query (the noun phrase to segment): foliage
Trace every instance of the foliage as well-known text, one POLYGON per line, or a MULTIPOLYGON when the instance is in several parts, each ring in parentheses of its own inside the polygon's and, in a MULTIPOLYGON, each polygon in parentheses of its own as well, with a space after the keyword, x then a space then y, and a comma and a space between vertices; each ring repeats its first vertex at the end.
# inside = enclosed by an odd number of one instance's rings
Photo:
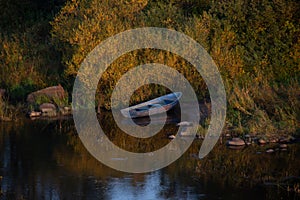
POLYGON ((53 98, 53 102, 59 107, 68 106, 69 103, 67 102, 69 102, 68 97, 68 95, 65 96, 65 97, 61 99, 62 98, 54 97, 53 98))
POLYGON ((16 101, 25 100, 24 96, 35 89, 44 87, 48 85, 54 84, 59 82, 59 74, 62 70, 60 62, 60 55, 53 47, 50 41, 49 33, 50 27, 49 21, 55 10, 56 6, 47 1, 43 2, 38 0, 31 0, 21 1, 9 0, 7 1, 0 1, 0 30, 1 28, 0 37, 0 82, 1 86, 7 89, 12 100, 16 101))
MULTIPOLYGON (((102 1, 94 0, 74 0, 68 1, 63 5, 64 1, 51 1, 27 0, 23 2, 17 2, 10 0, 6 4, 1 1, 0 8, 3 12, 0 17, 1 32, 0 37, 0 85, 8 90, 11 97, 17 100, 21 99, 32 90, 55 84, 62 83, 71 93, 73 82, 81 63, 87 54, 97 45, 109 37, 123 31, 134 28, 150 26, 163 27, 183 32, 198 42, 208 51, 219 68, 226 88, 228 104, 227 126, 237 128, 243 132, 249 132, 253 134, 277 130, 293 132, 300 128, 299 107, 300 47, 300 6, 296 0, 264 0, 258 1, 242 0, 232 1, 182 0, 155 1, 139 0, 106 0, 102 1), (20 10, 20 5, 24 10, 20 10), (28 8, 37 8, 32 10, 28 8)), ((196 92, 199 99, 209 98, 206 85, 202 78, 190 64, 180 57, 169 52, 150 49, 144 49, 131 52, 120 57, 106 70, 99 82, 96 98, 99 105, 109 110, 111 93, 121 76, 137 65, 156 62, 170 66, 182 73, 191 84, 196 92)), ((166 88, 156 85, 147 85, 142 87, 134 93, 131 100, 132 104, 149 99, 167 92, 166 88)))
POLYGON ((48 103, 52 101, 52 99, 46 95, 44 94, 39 94, 41 95, 36 95, 35 100, 35 104, 40 105, 44 103, 48 103))
POLYGON ((272 1, 267 0, 257 1, 240 0, 238 1, 220 1, 213 3, 210 13, 218 19, 224 25, 229 24, 235 32, 237 36, 237 43, 245 48, 243 59, 245 61, 244 68, 245 71, 255 75, 261 72, 263 77, 268 76, 266 77, 274 79, 277 81, 288 80, 294 77, 299 78, 299 36, 300 32, 299 25, 299 10, 300 12, 299 2, 293 0, 283 1, 284 0, 272 1))

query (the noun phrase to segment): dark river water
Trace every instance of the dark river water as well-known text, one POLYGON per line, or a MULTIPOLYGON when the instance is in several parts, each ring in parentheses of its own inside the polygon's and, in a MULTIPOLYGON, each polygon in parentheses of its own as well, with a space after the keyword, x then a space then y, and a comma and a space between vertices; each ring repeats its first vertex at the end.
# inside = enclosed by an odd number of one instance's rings
MULTIPOLYGON (((196 158, 202 141, 197 139, 183 156, 175 162, 160 170, 149 173, 139 174, 133 174, 117 171, 102 164, 90 155, 81 142, 76 132, 73 120, 71 119, 61 121, 35 120, 24 119, 13 123, 0 123, 0 199, 143 199, 249 199, 299 199, 299 195, 289 189, 299 183, 300 167, 300 144, 289 144, 287 152, 264 153, 267 146, 254 145, 240 150, 234 150, 227 148, 224 144, 217 144, 207 157, 201 160, 196 158)), ((148 151, 166 144, 170 141, 167 137, 168 133, 176 131, 176 125, 168 125, 156 136, 150 141, 132 141, 110 122, 111 114, 99 121, 108 130, 107 134, 115 144, 129 148, 134 148, 138 151, 148 151)))

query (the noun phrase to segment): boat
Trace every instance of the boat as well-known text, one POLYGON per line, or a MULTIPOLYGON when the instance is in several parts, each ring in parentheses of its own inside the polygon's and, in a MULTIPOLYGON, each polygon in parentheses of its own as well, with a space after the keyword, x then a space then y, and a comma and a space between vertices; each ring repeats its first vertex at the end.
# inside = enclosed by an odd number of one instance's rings
POLYGON ((126 108, 121 110, 122 115, 127 118, 135 118, 142 117, 159 114, 165 112, 166 112, 173 108, 178 102, 182 95, 182 93, 180 92, 174 92, 154 99, 137 105, 126 108))

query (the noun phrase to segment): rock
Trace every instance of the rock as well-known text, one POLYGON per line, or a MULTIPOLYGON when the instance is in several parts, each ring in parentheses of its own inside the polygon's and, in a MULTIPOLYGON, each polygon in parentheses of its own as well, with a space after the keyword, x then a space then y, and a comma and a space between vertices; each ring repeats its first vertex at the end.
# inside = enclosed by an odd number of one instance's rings
POLYGON ((65 106, 62 108, 66 111, 71 111, 71 107, 67 106, 65 106))
POLYGON ((288 143, 289 141, 289 139, 284 137, 282 137, 279 139, 279 143, 288 143))
POLYGON ((287 151, 287 148, 281 148, 280 151, 287 151))
POLYGON ((175 139, 177 137, 174 135, 169 135, 168 138, 171 139, 175 139))
POLYGON ((30 93, 27 97, 27 102, 32 104, 33 103, 35 102, 37 97, 39 96, 43 96, 43 95, 51 99, 56 98, 63 100, 66 96, 67 95, 65 91, 61 85, 57 85, 59 86, 54 86, 45 88, 41 90, 39 90, 35 92, 30 93))
POLYGON ((286 148, 287 148, 287 144, 280 144, 279 146, 281 149, 286 148))
POLYGON ((259 138, 258 143, 262 145, 267 143, 264 139, 260 139, 259 138))
POLYGON ((184 121, 181 122, 176 125, 179 126, 191 126, 194 124, 192 122, 184 121))
POLYGON ((42 116, 45 117, 56 117, 57 116, 57 112, 54 110, 50 111, 50 110, 46 112, 42 112, 42 116))
POLYGON ((241 146, 245 145, 244 139, 243 141, 241 138, 233 138, 230 140, 228 140, 226 144, 230 146, 241 146))
POLYGON ((269 142, 272 143, 277 143, 278 141, 278 139, 276 138, 272 138, 272 140, 271 138, 269 142))
POLYGON ((57 115, 57 110, 55 105, 50 103, 44 103, 40 105, 39 108, 42 113, 42 116, 45 117, 56 117, 57 115))
POLYGON ((64 107, 59 109, 60 113, 63 115, 68 115, 72 114, 71 108, 66 106, 64 107))
POLYGON ((267 148, 266 153, 273 153, 274 151, 274 149, 268 149, 267 148))
POLYGON ((34 111, 32 111, 28 113, 28 116, 31 118, 37 117, 41 116, 42 113, 40 112, 34 111))
POLYGON ((39 106, 39 110, 43 113, 45 113, 55 111, 56 113, 56 106, 54 104, 50 103, 44 103, 39 106))

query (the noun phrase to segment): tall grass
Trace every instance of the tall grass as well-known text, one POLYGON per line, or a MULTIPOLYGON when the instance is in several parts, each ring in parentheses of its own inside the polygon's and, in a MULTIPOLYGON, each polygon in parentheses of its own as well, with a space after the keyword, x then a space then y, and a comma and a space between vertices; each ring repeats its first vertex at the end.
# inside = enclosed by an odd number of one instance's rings
POLYGON ((10 121, 12 120, 14 115, 13 110, 13 108, 4 97, 0 96, 0 121, 10 121))

